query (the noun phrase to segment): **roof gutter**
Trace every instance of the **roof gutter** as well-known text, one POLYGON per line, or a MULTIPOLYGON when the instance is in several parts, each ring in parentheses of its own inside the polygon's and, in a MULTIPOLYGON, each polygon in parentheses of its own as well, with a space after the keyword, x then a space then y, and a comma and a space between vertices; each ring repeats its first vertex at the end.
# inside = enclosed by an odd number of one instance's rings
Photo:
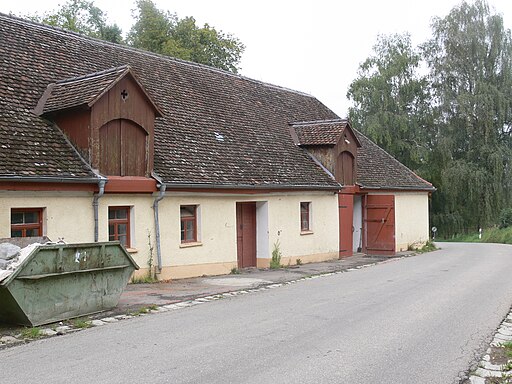
POLYGON ((98 200, 104 195, 105 185, 107 181, 107 179, 103 178, 98 181, 99 192, 93 196, 93 200, 94 220, 94 242, 98 242, 99 232, 99 216, 98 212, 99 208, 98 200))
POLYGON ((172 184, 174 183, 166 183, 167 189, 177 188, 175 189, 215 189, 252 190, 250 191, 259 190, 298 190, 296 191, 305 190, 337 190, 341 189, 341 185, 336 186, 332 185, 325 186, 327 185, 316 186, 306 185, 302 186, 294 185, 274 185, 276 184, 268 185, 246 185, 242 184, 236 185, 203 184, 186 183, 172 184))
POLYGON ((96 184, 99 182, 99 178, 78 178, 56 177, 47 177, 41 176, 43 177, 9 176, 0 176, 0 181, 30 182, 43 183, 66 183, 85 184, 89 184, 93 183, 96 184))
POLYGON ((361 184, 361 189, 364 190, 370 190, 375 191, 384 190, 389 191, 387 190, 402 191, 408 191, 427 192, 434 192, 438 189, 434 187, 429 188, 407 187, 386 186, 378 187, 369 187, 362 185, 361 184))

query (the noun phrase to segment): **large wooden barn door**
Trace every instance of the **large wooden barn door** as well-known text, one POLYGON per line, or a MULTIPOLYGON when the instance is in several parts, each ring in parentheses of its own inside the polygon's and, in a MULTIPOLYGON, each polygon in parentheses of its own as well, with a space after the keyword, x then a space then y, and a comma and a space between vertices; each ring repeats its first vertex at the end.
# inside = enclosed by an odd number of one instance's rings
POLYGON ((395 253, 395 220, 394 195, 367 195, 366 198, 364 224, 365 225, 366 243, 365 252, 369 254, 375 254, 390 255, 395 253))
POLYGON ((255 267, 256 265, 256 203, 250 202, 248 203, 236 203, 236 210, 237 232, 237 248, 238 268, 255 267))

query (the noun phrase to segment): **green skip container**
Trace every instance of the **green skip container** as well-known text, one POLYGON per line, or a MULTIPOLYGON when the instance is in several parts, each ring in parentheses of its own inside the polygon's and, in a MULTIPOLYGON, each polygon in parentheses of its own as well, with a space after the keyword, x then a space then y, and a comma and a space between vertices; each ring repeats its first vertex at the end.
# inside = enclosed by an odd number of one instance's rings
POLYGON ((105 242, 101 243, 71 244, 40 245, 35 247, 13 273, 0 282, 0 322, 32 326, 37 326, 112 309, 116 306, 125 287, 134 270, 140 269, 126 250, 117 242, 105 242))

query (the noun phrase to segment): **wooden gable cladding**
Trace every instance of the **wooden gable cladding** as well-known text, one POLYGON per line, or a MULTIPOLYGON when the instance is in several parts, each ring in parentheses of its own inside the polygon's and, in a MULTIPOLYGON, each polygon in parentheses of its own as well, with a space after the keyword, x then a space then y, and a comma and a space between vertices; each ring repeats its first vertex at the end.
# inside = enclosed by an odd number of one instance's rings
POLYGON ((55 122, 65 134, 85 160, 95 169, 105 176, 126 176, 149 177, 153 169, 154 145, 154 130, 155 118, 163 115, 127 65, 50 84, 34 109, 35 113, 55 122))
POLYGON ((362 146, 355 133, 352 129, 348 120, 336 119, 334 120, 304 122, 292 123, 290 131, 292 138, 296 144, 304 148, 329 172, 334 176, 335 180, 347 187, 355 185, 357 173, 357 160, 358 148, 362 146))
POLYGON ((65 111, 55 116, 53 120, 69 139, 84 159, 91 165, 91 144, 90 139, 91 135, 90 116, 90 110, 76 109, 69 111, 65 111))
POLYGON ((104 94, 91 108, 92 146, 92 152, 91 165, 107 176, 149 176, 153 168, 154 148, 154 123, 157 112, 139 85, 132 76, 125 76, 104 94))

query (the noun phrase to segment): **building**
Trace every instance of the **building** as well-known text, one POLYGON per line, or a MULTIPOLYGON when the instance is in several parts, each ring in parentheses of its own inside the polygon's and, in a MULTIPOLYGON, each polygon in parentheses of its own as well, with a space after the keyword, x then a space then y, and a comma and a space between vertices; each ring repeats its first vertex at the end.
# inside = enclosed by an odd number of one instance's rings
POLYGON ((228 273, 234 268, 268 266, 274 246, 282 252, 282 264, 328 260, 360 250, 372 253, 391 253, 428 240, 428 195, 435 189, 366 138, 312 96, 204 66, 101 41, 5 15, 0 15, 0 134, 0 237, 44 235, 55 241, 62 237, 66 242, 121 241, 144 270, 151 258, 161 279, 228 273))

